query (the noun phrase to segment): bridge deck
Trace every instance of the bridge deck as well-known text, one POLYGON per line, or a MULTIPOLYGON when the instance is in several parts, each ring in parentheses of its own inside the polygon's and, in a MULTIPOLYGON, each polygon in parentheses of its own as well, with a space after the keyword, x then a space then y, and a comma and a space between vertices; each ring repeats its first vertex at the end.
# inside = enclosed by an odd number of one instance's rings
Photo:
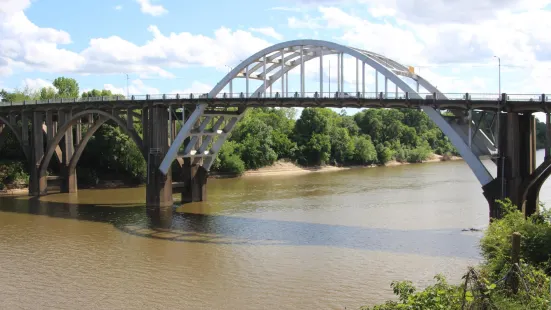
POLYGON ((438 109, 473 110, 495 110, 501 105, 501 111, 516 112, 547 112, 551 110, 551 102, 546 95, 511 95, 500 105, 496 94, 444 94, 448 99, 439 99, 432 95, 428 95, 423 99, 410 99, 407 94, 383 98, 382 94, 367 96, 352 96, 345 93, 334 97, 327 96, 320 98, 313 94, 304 97, 294 96, 283 97, 273 96, 253 96, 245 98, 242 93, 231 96, 224 94, 211 99, 205 96, 175 95, 155 95, 133 96, 128 99, 117 97, 82 98, 72 99, 54 99, 46 101, 0 102, 0 112, 21 111, 44 111, 63 108, 78 109, 117 109, 140 108, 150 105, 160 105, 173 106, 205 104, 212 108, 247 107, 321 107, 344 108, 419 108, 423 106, 431 106, 438 109))

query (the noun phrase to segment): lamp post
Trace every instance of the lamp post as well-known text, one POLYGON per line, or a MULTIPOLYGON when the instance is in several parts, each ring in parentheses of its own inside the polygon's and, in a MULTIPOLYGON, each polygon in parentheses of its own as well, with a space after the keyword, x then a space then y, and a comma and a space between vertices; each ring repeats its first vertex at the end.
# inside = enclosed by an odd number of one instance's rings
POLYGON ((500 114, 502 96, 501 93, 501 64, 500 57, 494 55, 493 57, 498 59, 498 87, 499 91, 497 103, 498 107, 496 111, 497 119, 497 132, 495 145, 498 153, 498 163, 501 163, 501 190, 502 192, 501 199, 505 199, 505 187, 504 166, 505 162, 502 153, 499 149, 499 140, 501 135, 500 122, 500 114))
POLYGON ((498 59, 498 82, 499 96, 501 96, 501 64, 500 57, 494 55, 493 57, 498 59))

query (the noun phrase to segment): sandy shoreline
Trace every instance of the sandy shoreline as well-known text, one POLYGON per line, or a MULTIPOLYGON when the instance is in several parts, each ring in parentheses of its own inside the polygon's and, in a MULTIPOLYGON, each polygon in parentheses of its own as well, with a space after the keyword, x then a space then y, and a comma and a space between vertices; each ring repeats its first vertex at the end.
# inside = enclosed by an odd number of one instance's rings
MULTIPOLYGON (((327 165, 325 166, 307 167, 303 167, 291 162, 281 160, 268 167, 264 167, 256 170, 249 170, 243 173, 240 177, 262 176, 285 175, 289 175, 309 173, 338 171, 362 168, 367 168, 378 167, 377 165, 361 166, 351 166, 339 167, 327 165)), ((429 158, 421 163, 430 163, 455 160, 462 160, 461 157, 454 156, 447 158, 441 155, 434 154, 429 158)), ((393 161, 388 162, 383 166, 388 167, 407 165, 412 163, 404 163, 393 160, 393 161)))

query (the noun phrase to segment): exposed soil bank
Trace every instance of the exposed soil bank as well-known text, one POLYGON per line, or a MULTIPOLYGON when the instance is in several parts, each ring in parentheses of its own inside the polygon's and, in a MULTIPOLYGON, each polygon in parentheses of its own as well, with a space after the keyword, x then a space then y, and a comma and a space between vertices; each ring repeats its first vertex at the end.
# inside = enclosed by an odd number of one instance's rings
MULTIPOLYGON (((327 165, 323 166, 306 167, 300 166, 294 163, 282 160, 281 160, 268 167, 264 167, 256 170, 248 170, 242 175, 243 177, 254 176, 288 175, 318 172, 327 172, 352 169, 377 167, 377 165, 359 166, 346 166, 340 167, 327 165)), ((462 157, 452 156, 450 157, 434 154, 429 158, 421 163, 429 163, 453 160, 462 160, 462 157)), ((406 162, 391 161, 383 165, 387 167, 406 165, 411 164, 406 162)))

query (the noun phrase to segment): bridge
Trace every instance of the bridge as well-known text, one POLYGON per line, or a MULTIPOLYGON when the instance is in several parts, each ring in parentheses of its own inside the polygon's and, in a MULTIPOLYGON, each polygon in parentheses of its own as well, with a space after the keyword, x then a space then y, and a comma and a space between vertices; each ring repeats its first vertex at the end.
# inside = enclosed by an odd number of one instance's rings
POLYGON ((8 129, 15 134, 29 163, 30 177, 29 194, 34 196, 47 195, 48 180, 47 169, 53 156, 61 167, 62 192, 73 193, 77 191, 76 166, 88 142, 98 128, 107 121, 113 122, 132 138, 139 148, 147 163, 146 204, 151 207, 167 207, 173 204, 173 191, 181 192, 183 201, 200 201, 206 199, 206 184, 208 173, 221 146, 249 107, 413 108, 423 110, 451 141, 477 178, 489 203, 491 218, 500 216, 494 200, 508 197, 528 214, 536 212, 540 188, 551 172, 551 125, 550 120, 551 102, 546 94, 444 94, 410 68, 375 53, 321 40, 296 40, 277 44, 256 53, 231 70, 208 94, 146 95, 142 96, 57 99, 43 101, 5 102, 0 103, 0 148, 8 129), (535 161, 536 145, 535 112, 546 113, 547 134, 544 163, 537 167, 535 161), (323 59, 328 56, 337 57, 337 89, 332 92, 326 78, 323 59), (344 76, 344 58, 355 60, 355 89, 345 89, 344 76), (306 80, 306 63, 319 61, 318 81, 306 80), (489 156, 497 166, 497 176, 493 176, 482 163, 481 156, 489 156), (183 182, 172 182, 172 168, 179 169, 183 182), (375 81, 373 89, 366 91, 368 74, 373 74, 375 81), (293 91, 289 91, 289 78, 298 75, 298 83, 291 84, 293 91), (142 123, 142 133, 136 130, 135 123, 142 123))

